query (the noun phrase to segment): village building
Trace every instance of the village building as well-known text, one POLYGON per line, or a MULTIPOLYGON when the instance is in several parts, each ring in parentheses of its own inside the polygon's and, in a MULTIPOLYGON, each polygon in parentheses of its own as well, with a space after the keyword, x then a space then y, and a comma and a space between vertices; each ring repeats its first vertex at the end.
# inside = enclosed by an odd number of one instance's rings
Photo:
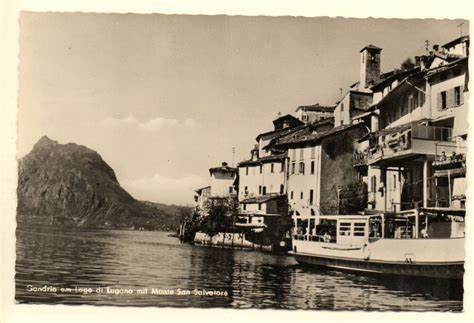
POLYGON ((299 106, 296 110, 296 117, 307 124, 317 122, 329 118, 333 118, 334 110, 335 106, 322 106, 317 103, 316 104, 307 106, 299 106))
POLYGON ((421 207, 453 207, 453 196, 460 197, 465 196, 465 153, 467 134, 467 106, 468 90, 467 55, 469 38, 465 36, 440 47, 435 45, 430 55, 415 57, 415 68, 390 78, 386 81, 372 87, 373 94, 373 104, 367 113, 356 118, 370 124, 371 134, 359 140, 361 149, 355 156, 353 165, 366 177, 369 188, 369 208, 380 211, 393 212, 421 207))
POLYGON ((382 49, 373 45, 368 45, 360 50, 360 72, 359 81, 351 85, 348 91, 341 98, 334 109, 335 127, 351 124, 353 118, 366 112, 370 107, 372 103, 372 92, 371 87, 381 80, 380 66, 381 62, 381 53, 382 49))
POLYGON ((353 189, 356 185, 363 185, 358 173, 352 166, 354 151, 354 142, 367 133, 365 125, 361 123, 350 125, 345 125, 325 131, 316 132, 309 128, 303 131, 280 138, 275 146, 281 149, 287 149, 289 158, 288 175, 288 200, 290 212, 296 227, 302 226, 305 230, 311 230, 314 226, 315 216, 325 214, 336 214, 341 213, 341 194, 353 189))
POLYGON ((210 196, 211 186, 205 186, 207 187, 200 188, 195 190, 195 194, 196 193, 194 197, 196 204, 196 209, 202 210, 203 209, 206 202, 209 198, 210 196))
POLYGON ((290 115, 287 115, 279 117, 273 121, 274 130, 259 134, 256 138, 257 143, 251 153, 251 159, 238 163, 239 183, 239 187, 238 198, 239 202, 243 201, 248 198, 252 198, 257 196, 274 195, 282 195, 286 194, 286 179, 285 175, 286 159, 287 154, 285 150, 274 150, 271 144, 272 140, 288 134, 305 125, 302 121, 290 115))
POLYGON ((210 200, 212 204, 221 203, 230 198, 235 198, 237 194, 237 189, 235 185, 237 174, 237 168, 231 167, 225 162, 222 162, 221 166, 215 167, 209 169, 210 179, 210 185, 196 190, 195 191, 196 212, 202 216, 206 216, 206 205, 210 200))

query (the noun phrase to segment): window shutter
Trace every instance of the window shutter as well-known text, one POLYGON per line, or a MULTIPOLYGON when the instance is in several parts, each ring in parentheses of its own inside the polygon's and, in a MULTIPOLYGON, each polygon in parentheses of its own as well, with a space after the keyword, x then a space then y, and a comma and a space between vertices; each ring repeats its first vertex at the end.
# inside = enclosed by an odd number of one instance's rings
POLYGON ((442 97, 441 93, 437 93, 437 107, 438 111, 441 111, 442 109, 442 97))
POLYGON ((461 85, 460 88, 460 104, 462 105, 464 102, 464 85, 461 85))
POLYGON ((454 98, 454 88, 453 88, 446 91, 447 94, 445 95, 447 96, 446 101, 447 104, 446 105, 447 108, 451 108, 455 105, 454 98))

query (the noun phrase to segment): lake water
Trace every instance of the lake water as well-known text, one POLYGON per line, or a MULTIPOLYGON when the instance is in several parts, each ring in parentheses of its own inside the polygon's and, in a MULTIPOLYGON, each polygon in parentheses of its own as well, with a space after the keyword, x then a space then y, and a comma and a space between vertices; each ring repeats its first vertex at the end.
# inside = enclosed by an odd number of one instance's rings
POLYGON ((330 270, 314 269, 301 266, 290 256, 248 251, 195 246, 180 243, 176 238, 168 237, 166 232, 64 229, 45 227, 22 227, 17 230, 16 299, 19 303, 76 304, 146 306, 199 307, 312 309, 319 310, 395 310, 418 311, 461 311, 463 306, 462 300, 463 294, 462 283, 454 281, 368 276, 330 270))

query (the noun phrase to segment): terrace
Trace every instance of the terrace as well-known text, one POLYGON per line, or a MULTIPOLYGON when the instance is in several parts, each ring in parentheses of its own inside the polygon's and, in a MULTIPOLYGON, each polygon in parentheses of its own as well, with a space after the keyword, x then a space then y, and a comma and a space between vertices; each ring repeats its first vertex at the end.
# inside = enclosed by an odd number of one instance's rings
MULTIPOLYGON (((412 123, 394 128, 385 129, 370 135, 367 139, 369 143, 368 147, 361 151, 356 152, 354 156, 354 166, 369 165, 381 166, 398 160, 416 155, 429 155, 436 156, 437 146, 441 143, 446 143, 446 146, 452 145, 453 129, 451 128, 430 126, 412 123)), ((445 152, 451 154, 451 150, 445 152)))

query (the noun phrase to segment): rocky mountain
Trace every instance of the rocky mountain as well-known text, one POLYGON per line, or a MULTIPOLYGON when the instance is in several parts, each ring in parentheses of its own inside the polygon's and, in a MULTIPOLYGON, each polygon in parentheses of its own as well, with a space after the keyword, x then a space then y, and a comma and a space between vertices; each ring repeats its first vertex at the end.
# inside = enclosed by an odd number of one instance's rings
POLYGON ((139 201, 135 199, 121 187, 112 168, 104 161, 98 153, 86 147, 72 143, 62 144, 43 136, 34 146, 31 152, 19 160, 19 175, 17 192, 18 198, 17 219, 20 224, 27 223, 40 223, 58 225, 98 227, 175 230, 183 217, 187 216, 191 213, 191 209, 187 207, 170 206, 156 203, 139 201))

